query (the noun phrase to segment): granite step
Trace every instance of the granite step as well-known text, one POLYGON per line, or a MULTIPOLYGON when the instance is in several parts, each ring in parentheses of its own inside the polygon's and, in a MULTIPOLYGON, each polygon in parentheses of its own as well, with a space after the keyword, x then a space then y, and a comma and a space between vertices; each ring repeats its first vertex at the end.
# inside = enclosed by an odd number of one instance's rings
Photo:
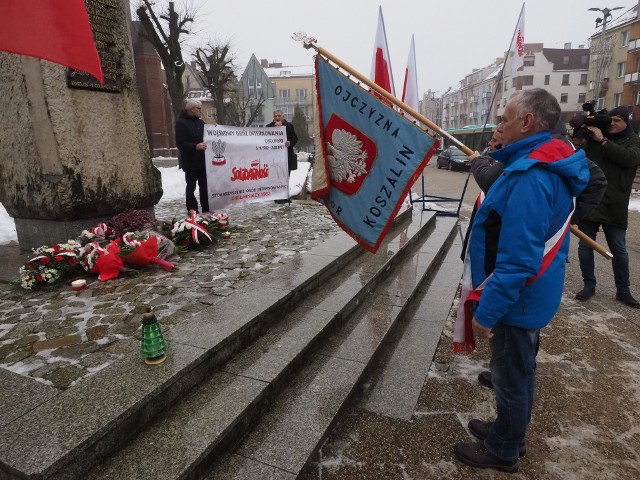
MULTIPOLYGON (((388 338, 405 317, 407 309, 423 294, 421 286, 435 275, 458 230, 457 219, 438 217, 429 236, 420 241, 401 258, 388 277, 373 288, 365 300, 329 337, 298 373, 292 382, 274 402, 272 408, 260 418, 254 429, 244 438, 235 451, 228 455, 207 474, 206 479, 296 478, 338 419, 341 411, 368 379, 388 338)), ((370 265, 353 263, 345 272, 364 273, 370 265)), ((301 304, 312 308, 312 300, 301 304)))
MULTIPOLYGON (((70 389, 28 400, 28 414, 12 415, 0 427, 0 478, 32 478, 65 479, 84 478, 85 472, 122 445, 160 412, 177 401, 268 327, 270 323, 320 284, 330 278, 346 264, 364 252, 346 233, 341 232, 302 255, 295 256, 291 261, 245 288, 240 289, 204 311, 171 328, 164 328, 170 351, 166 361, 160 366, 151 368, 140 361, 139 344, 133 340, 121 342, 122 358, 70 389)), ((408 209, 397 217, 400 225, 412 216, 408 209)), ((17 397, 13 402, 25 402, 17 397)))
MULTIPOLYGON (((250 425, 260 417, 278 394, 302 366, 305 355, 313 349, 315 344, 353 311, 368 293, 390 272, 406 250, 410 250, 421 238, 430 233, 435 222, 435 214, 410 213, 399 219, 376 255, 364 254, 351 259, 349 252, 337 258, 342 269, 311 279, 304 267, 293 262, 292 269, 266 280, 270 292, 292 288, 289 303, 280 306, 274 319, 264 320, 259 327, 247 327, 256 339, 250 342, 234 342, 233 354, 217 355, 219 363, 223 358, 228 359, 224 366, 156 418, 132 441, 90 472, 86 478, 95 479, 144 478, 198 478, 206 468, 245 433, 250 425), (154 455, 145 455, 151 450, 154 455)), ((207 343, 222 335, 220 328, 224 323, 217 323, 215 329, 201 319, 196 319, 199 335, 192 324, 170 331, 170 345, 179 342, 205 349, 210 348, 207 343)), ((325 242, 317 252, 310 252, 298 258, 316 255, 331 246, 325 242)), ((256 300, 257 292, 252 295, 252 303, 256 300)))

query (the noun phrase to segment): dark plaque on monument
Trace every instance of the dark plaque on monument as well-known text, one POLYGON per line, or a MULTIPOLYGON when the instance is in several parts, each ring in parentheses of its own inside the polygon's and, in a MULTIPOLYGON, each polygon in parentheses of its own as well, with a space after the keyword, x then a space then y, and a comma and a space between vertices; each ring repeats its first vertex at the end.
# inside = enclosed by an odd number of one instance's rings
POLYGON ((73 69, 68 69, 67 80, 67 87, 74 88, 96 90, 117 93, 122 91, 124 72, 122 60, 123 54, 123 43, 126 39, 126 31, 122 28, 123 14, 120 0, 85 0, 90 22, 99 56, 104 77, 104 85, 100 84, 98 80, 88 73, 73 69))

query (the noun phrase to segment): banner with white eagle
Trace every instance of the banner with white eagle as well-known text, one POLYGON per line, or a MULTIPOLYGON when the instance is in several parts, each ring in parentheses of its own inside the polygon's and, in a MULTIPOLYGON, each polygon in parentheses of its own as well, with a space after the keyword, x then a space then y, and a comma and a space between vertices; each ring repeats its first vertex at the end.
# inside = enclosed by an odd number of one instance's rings
POLYGON ((261 128, 255 127, 237 127, 217 125, 205 125, 204 140, 207 146, 205 153, 210 211, 223 209, 231 205, 270 201, 288 198, 288 158, 286 145, 286 127, 261 128))
POLYGON ((321 147, 314 166, 312 198, 322 201, 326 206, 337 223, 366 249, 373 253, 377 251, 412 185, 421 173, 437 146, 437 140, 330 65, 321 55, 316 55, 316 81, 321 147))

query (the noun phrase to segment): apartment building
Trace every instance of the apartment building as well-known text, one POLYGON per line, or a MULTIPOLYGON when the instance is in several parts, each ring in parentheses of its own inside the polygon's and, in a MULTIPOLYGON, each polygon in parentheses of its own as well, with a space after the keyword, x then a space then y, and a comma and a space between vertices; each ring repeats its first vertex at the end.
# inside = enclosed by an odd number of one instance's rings
POLYGON ((587 95, 589 64, 589 49, 583 46, 572 48, 570 43, 565 44, 565 48, 559 49, 544 48, 543 43, 525 43, 524 66, 519 69, 514 77, 510 72, 510 59, 506 64, 503 78, 498 86, 497 104, 494 121, 497 122, 510 98, 520 91, 535 88, 544 88, 554 95, 560 105, 562 112, 562 119, 566 123, 578 113, 583 113, 582 106, 587 100, 587 95))

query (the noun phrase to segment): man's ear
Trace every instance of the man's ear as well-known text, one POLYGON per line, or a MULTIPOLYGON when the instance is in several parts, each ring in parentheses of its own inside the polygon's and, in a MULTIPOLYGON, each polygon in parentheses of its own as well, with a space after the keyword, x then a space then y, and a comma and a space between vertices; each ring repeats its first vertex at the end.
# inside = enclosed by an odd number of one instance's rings
POLYGON ((534 120, 534 115, 530 112, 525 114, 523 118, 523 123, 521 129, 521 133, 526 133, 531 132, 533 128, 535 123, 534 120))

